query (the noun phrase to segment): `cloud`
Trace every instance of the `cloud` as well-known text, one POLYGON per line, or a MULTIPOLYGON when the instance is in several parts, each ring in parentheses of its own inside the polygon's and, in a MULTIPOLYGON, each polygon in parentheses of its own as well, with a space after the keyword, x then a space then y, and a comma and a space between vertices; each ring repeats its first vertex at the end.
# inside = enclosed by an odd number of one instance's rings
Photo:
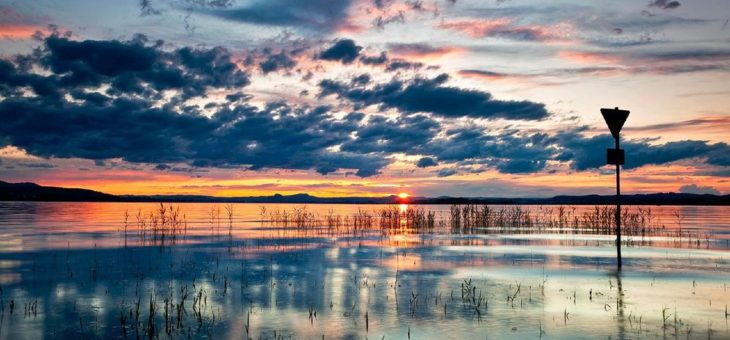
POLYGON ((448 129, 442 138, 436 139, 422 149, 422 154, 432 155, 441 162, 457 163, 466 168, 471 167, 471 171, 479 172, 492 168, 504 173, 524 173, 541 171, 545 166, 547 161, 556 158, 559 151, 556 140, 544 133, 522 134, 515 131, 505 131, 497 133, 476 127, 448 129))
POLYGON ((242 7, 235 7, 220 9, 208 9, 200 10, 201 13, 211 15, 233 21, 266 26, 285 27, 291 27, 311 31, 332 32, 347 24, 347 12, 353 2, 352 0, 312 0, 308 1, 292 0, 256 0, 242 7))
POLYGON ((144 16, 159 15, 163 12, 161 10, 153 6, 152 1, 153 0, 139 0, 140 12, 140 16, 144 16))
POLYGON ((29 12, 18 9, 23 6, 16 3, 6 5, 0 5, 0 39, 7 40, 17 40, 34 38, 40 34, 47 34, 59 28, 52 24, 51 19, 37 12, 29 12))
POLYGON ((412 62, 402 59, 391 59, 387 64, 385 70, 391 72, 401 70, 417 70, 423 67, 425 64, 418 62, 412 62))
POLYGON ((417 167, 422 168, 430 167, 438 165, 438 162, 431 157, 421 157, 423 158, 419 159, 417 163, 416 162, 417 167))
POLYGON ((286 52, 282 51, 276 54, 272 54, 267 49, 266 53, 265 60, 261 61, 259 65, 263 73, 265 74, 279 70, 284 69, 290 69, 296 65, 296 63, 286 52))
POLYGON ((710 186, 700 186, 696 184, 688 184, 680 187, 679 190, 680 193, 697 194, 721 195, 720 191, 710 186))
POLYGON ((458 173, 458 172, 456 169, 452 168, 445 168, 437 171, 437 176, 440 177, 447 177, 452 176, 458 173))
POLYGON ((384 64, 388 60, 387 56, 385 52, 381 52, 381 54, 374 56, 364 56, 366 55, 361 56, 360 60, 363 64, 370 65, 379 65, 384 64))
POLYGON ((120 158, 128 162, 145 163, 181 163, 202 167, 243 167, 255 170, 265 168, 312 169, 325 174, 341 169, 356 169, 359 176, 372 176, 388 163, 382 156, 343 152, 331 152, 327 149, 349 140, 349 135, 356 127, 353 122, 339 121, 325 117, 326 109, 297 110, 282 104, 270 106, 262 110, 247 106, 239 106, 234 109, 221 109, 211 118, 190 112, 180 113, 152 108, 149 102, 118 99, 107 105, 64 103, 46 103, 41 100, 25 100, 17 98, 0 102, 0 116, 5 123, 0 129, 0 135, 6 143, 23 148, 31 154, 43 157, 101 159, 120 158))
POLYGON ((31 168, 46 169, 50 169, 55 168, 58 166, 48 163, 45 162, 41 163, 19 163, 18 166, 23 167, 31 168))
POLYGON ((559 28, 536 25, 524 25, 518 24, 512 19, 502 17, 494 19, 457 19, 440 23, 437 27, 439 28, 463 33, 473 38, 498 38, 510 40, 534 42, 542 42, 566 40, 568 35, 559 28))
POLYGON ((331 46, 323 51, 319 55, 319 59, 325 60, 336 61, 340 61, 345 64, 349 64, 357 58, 363 47, 356 45, 354 41, 350 39, 341 39, 336 41, 331 46))
MULTIPOLYGON (((439 28, 459 32, 474 38, 489 38, 534 42, 573 42, 608 48, 618 48, 654 44, 654 36, 662 37, 661 30, 666 28, 706 25, 714 20, 689 18, 663 13, 655 14, 645 11, 628 12, 615 5, 613 9, 584 2, 580 4, 570 4, 562 3, 558 5, 537 3, 526 5, 488 6, 466 5, 435 27, 439 28)), ((672 1, 652 1, 663 4, 662 8, 672 1)))
POLYGON ((0 39, 7 40, 11 40, 30 39, 40 33, 47 33, 48 29, 42 26, 24 25, 8 25, 0 24, 0 39))
POLYGON ((519 81, 528 80, 535 77, 531 75, 511 73, 512 74, 484 70, 468 69, 460 70, 456 73, 462 77, 478 79, 489 81, 502 81, 506 80, 511 81, 519 81))
POLYGON ((647 72, 658 72, 665 68, 686 68, 694 66, 702 67, 724 65, 730 56, 730 50, 723 48, 693 48, 681 47, 659 48, 654 47, 650 48, 637 48, 629 50, 609 51, 564 50, 557 53, 557 57, 572 62, 594 65, 599 64, 608 64, 612 65, 621 64, 625 65, 627 71, 632 73, 636 71, 647 72))
POLYGON ((651 0, 648 6, 651 7, 656 7, 667 10, 668 9, 674 9, 680 7, 681 5, 679 1, 669 0, 651 0))
POLYGON ((542 170, 545 166, 545 160, 519 159, 510 159, 508 160, 497 164, 496 167, 500 172, 513 174, 528 173, 533 173, 542 170))
MULTIPOLYGON (((543 104, 530 101, 506 101, 493 98, 489 92, 451 85, 447 74, 430 77, 396 75, 389 79, 359 71, 346 78, 320 80, 320 97, 334 96, 349 104, 336 107, 262 101, 243 94, 250 77, 245 65, 224 48, 173 48, 140 35, 130 40, 77 40, 52 34, 35 53, 0 60, 0 146, 13 145, 42 158, 86 158, 103 165, 104 160, 117 159, 167 171, 200 167, 216 167, 226 169, 269 169, 312 170, 324 175, 351 168, 360 177, 376 175, 390 164, 396 153, 419 157, 418 167, 442 166, 440 175, 493 170, 508 174, 526 174, 553 170, 556 163, 579 171, 603 167, 606 147, 612 147, 613 139, 607 134, 587 137, 585 128, 568 128, 558 133, 493 127, 493 119, 535 121, 550 117, 543 104), (363 113, 368 106, 376 106, 385 113, 363 113), (350 103, 354 112, 342 112, 350 103)), ((626 140, 627 169, 686 160, 717 167, 730 166, 730 148, 727 144, 693 140, 665 143, 654 140, 626 140)), ((366 56, 353 40, 335 40, 317 56, 347 64, 371 58, 385 70, 396 62, 412 63, 406 60, 388 58, 386 54, 366 56)), ((296 54, 289 50, 271 48, 258 55, 247 67, 260 68, 265 73, 294 68, 296 54)), ((459 74, 505 80, 520 76, 488 71, 465 70, 459 74)), ((600 72, 599 67, 586 67, 584 72, 600 72)))
MULTIPOLYGON (((15 66, 7 60, 0 60, 0 71, 4 76, 5 87, 0 86, 0 93, 7 95, 18 95, 24 86, 30 87, 37 95, 59 100, 63 90, 97 89, 104 85, 110 86, 105 92, 89 95, 81 99, 88 100, 105 101, 105 97, 121 94, 144 95, 148 97, 161 97, 164 90, 179 90, 183 99, 203 95, 208 87, 235 88, 246 86, 249 82, 248 74, 233 62, 228 51, 222 48, 202 49, 183 48, 173 51, 162 51, 159 43, 147 44, 146 37, 140 36, 128 41, 111 40, 107 41, 88 40, 76 41, 54 34, 44 39, 44 47, 39 56, 32 55, 19 57, 15 66), (33 65, 48 70, 53 75, 45 76, 26 70, 33 65)), ((82 96, 81 92, 75 92, 82 96)))
MULTIPOLYGON (((625 131, 647 133, 685 132, 692 131, 703 132, 706 134, 709 132, 725 132, 730 131, 730 117, 726 116, 705 116, 692 119, 668 123, 663 123, 640 126, 627 126, 622 130, 625 131)), ((709 93, 709 95, 725 95, 730 93, 722 91, 718 92, 709 93)), ((692 93, 685 96, 708 95, 707 93, 692 93)))
MULTIPOLYGON (((686 159, 704 159, 706 164, 715 165, 730 165, 730 157, 726 156, 730 153, 730 146, 725 143, 719 143, 711 144, 705 141, 691 140, 678 141, 661 144, 652 144, 644 140, 634 141, 630 140, 622 142, 622 147, 626 153, 626 159, 624 168, 629 169, 637 168, 646 165, 658 165, 686 159)), ((583 170, 605 166, 605 149, 613 146, 613 139, 608 133, 591 137, 585 137, 575 132, 564 132, 555 136, 556 141, 563 151, 560 160, 570 160, 572 169, 583 170)))
MULTIPOLYGON (((418 154, 426 155, 441 163, 458 164, 463 171, 479 172, 489 169, 495 169, 502 173, 519 174, 534 173, 544 170, 549 162, 559 162, 569 164, 572 169, 580 171, 600 168, 606 164, 605 150, 613 145, 613 138, 607 134, 587 137, 582 134, 583 128, 578 128, 551 135, 544 133, 530 133, 508 130, 497 133, 479 127, 448 129, 441 137, 435 138, 429 143, 417 149, 418 154)), ((626 151, 626 160, 625 169, 633 169, 648 165, 659 165, 684 160, 695 159, 695 163, 716 166, 730 166, 730 146, 724 143, 711 144, 704 141, 691 140, 658 144, 651 144, 645 140, 627 140, 622 142, 622 146, 626 151)))
POLYGON ((321 97, 333 94, 350 101, 360 106, 378 105, 384 108, 392 108, 397 109, 404 113, 412 113, 425 112, 444 117, 467 117, 493 119, 498 118, 521 120, 537 120, 545 118, 549 115, 543 104, 527 101, 505 101, 493 99, 490 93, 477 90, 464 89, 443 85, 449 79, 445 73, 431 79, 415 78, 407 81, 399 80, 392 80, 388 83, 378 84, 368 87, 356 84, 349 84, 332 80, 324 80, 319 83, 321 97))
POLYGON ((691 48, 677 47, 660 49, 653 47, 627 50, 611 51, 562 51, 557 54, 558 57, 575 63, 588 64, 593 66, 578 68, 572 68, 544 71, 541 75, 558 76, 569 74, 578 74, 578 71, 587 70, 597 70, 594 74, 601 75, 632 74, 676 74, 713 71, 730 71, 727 61, 730 56, 730 50, 721 48, 691 48))
POLYGON ((296 107, 281 103, 268 103, 262 108, 248 105, 244 96, 234 105, 206 107, 213 111, 211 116, 205 115, 191 99, 205 98, 211 89, 235 91, 248 84, 248 75, 235 64, 224 48, 196 49, 184 48, 163 52, 160 43, 149 45, 141 37, 130 41, 78 41, 53 36, 46 38, 45 47, 30 56, 18 56, 15 61, 0 60, 0 121, 0 146, 13 145, 39 157, 80 158, 101 161, 118 157, 128 162, 153 164, 180 163, 200 167, 239 167, 253 169, 272 168, 314 170, 324 175, 340 169, 355 169, 358 176, 373 176, 389 163, 384 155, 331 150, 339 145, 349 141, 363 119, 361 114, 348 115, 344 120, 335 119, 327 107, 296 107), (171 90, 172 97, 162 93, 171 90))
POLYGON ((417 59, 422 58, 438 58, 446 55, 464 51, 463 48, 452 46, 440 46, 436 47, 426 43, 389 43, 387 46, 390 52, 401 57, 408 58, 413 58, 417 59))
POLYGON ((386 52, 382 52, 378 55, 361 55, 359 60, 362 64, 375 66, 378 65, 384 65, 387 72, 397 72, 403 70, 418 70, 424 68, 425 66, 422 62, 411 61, 401 58, 389 58, 386 52))
POLYGON ((405 153, 412 154, 417 153, 420 147, 427 144, 434 138, 441 128, 441 125, 436 121, 425 115, 417 115, 401 116, 391 119, 381 116, 374 115, 369 117, 367 124, 360 125, 356 132, 356 137, 342 144, 341 150, 359 153, 371 153, 375 152, 384 153, 405 153))

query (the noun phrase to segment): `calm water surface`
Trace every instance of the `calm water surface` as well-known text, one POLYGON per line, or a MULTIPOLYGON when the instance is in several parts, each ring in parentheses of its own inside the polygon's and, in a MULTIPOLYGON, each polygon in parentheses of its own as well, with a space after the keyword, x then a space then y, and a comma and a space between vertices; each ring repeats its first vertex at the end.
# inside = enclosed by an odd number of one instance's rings
POLYGON ((624 271, 616 274, 613 236, 572 226, 570 221, 592 211, 594 207, 564 207, 570 217, 557 225, 546 222, 559 220, 560 207, 522 207, 540 224, 529 228, 501 228, 483 224, 467 231, 449 228, 449 206, 400 206, 392 208, 403 213, 413 209, 433 211, 437 226, 428 230, 408 228, 354 228, 345 222, 332 228, 326 218, 374 215, 385 206, 339 205, 173 204, 178 212, 175 237, 152 237, 152 214, 159 214, 159 203, 76 203, 0 202, 0 339, 75 338, 272 338, 351 339, 502 338, 730 338, 727 306, 730 302, 730 207, 652 207, 645 222, 651 231, 626 237, 624 271), (290 215, 296 210, 315 217, 318 222, 304 227, 271 222, 272 216, 290 215), (142 222, 147 231, 143 237, 140 232, 142 222))

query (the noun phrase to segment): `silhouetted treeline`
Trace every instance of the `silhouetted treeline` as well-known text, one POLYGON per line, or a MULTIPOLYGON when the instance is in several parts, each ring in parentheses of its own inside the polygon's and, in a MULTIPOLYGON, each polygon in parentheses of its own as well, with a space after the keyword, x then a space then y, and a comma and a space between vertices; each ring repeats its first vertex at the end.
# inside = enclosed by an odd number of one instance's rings
MULTIPOLYGON (((222 202, 245 203, 282 203, 305 204, 397 204, 401 203, 422 204, 476 204, 509 205, 513 204, 526 205, 600 205, 615 204, 615 195, 558 196, 547 198, 492 198, 476 197, 472 198, 454 197, 414 197, 404 200, 395 195, 380 197, 318 197, 307 194, 237 197, 218 197, 199 195, 112 195, 85 189, 50 187, 42 186, 32 183, 9 183, 0 181, 0 201, 84 201, 107 202, 222 202)), ((622 204, 631 205, 730 205, 730 195, 693 194, 681 193, 657 193, 647 194, 622 195, 622 204)))

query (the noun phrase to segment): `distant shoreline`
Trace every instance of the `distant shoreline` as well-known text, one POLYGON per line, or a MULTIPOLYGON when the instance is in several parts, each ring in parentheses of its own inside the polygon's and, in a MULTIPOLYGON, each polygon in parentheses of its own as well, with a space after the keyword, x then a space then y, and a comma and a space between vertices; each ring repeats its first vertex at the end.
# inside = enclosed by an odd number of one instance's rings
MULTIPOLYGON (((402 199, 395 195, 379 197, 318 197, 307 194, 236 197, 220 197, 200 195, 113 195, 86 189, 41 186, 34 183, 11 183, 0 181, 0 201, 71 202, 116 202, 125 203, 148 202, 185 203, 253 203, 316 204, 416 204, 427 205, 472 204, 507 205, 608 205, 615 204, 615 195, 589 195, 577 196, 563 195, 546 198, 510 198, 488 197, 413 197, 402 199)), ((652 194, 636 194, 622 195, 622 205, 657 205, 726 206, 730 206, 730 195, 693 194, 679 193, 656 193, 652 194)))

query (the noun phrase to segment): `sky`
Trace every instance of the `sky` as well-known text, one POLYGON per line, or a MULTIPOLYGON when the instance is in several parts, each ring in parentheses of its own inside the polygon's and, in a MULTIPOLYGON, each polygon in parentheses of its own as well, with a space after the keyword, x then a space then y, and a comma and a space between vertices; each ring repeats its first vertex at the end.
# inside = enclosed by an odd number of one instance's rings
POLYGON ((403 193, 418 196, 528 197, 614 193, 614 167, 606 164, 606 150, 614 144, 599 109, 618 107, 631 111, 620 138, 627 157, 622 173, 623 193, 676 192, 730 194, 730 2, 726 0, 618 0, 614 1, 452 0, 70 0, 0 1, 0 180, 92 189, 114 194, 191 194, 237 196, 307 193, 319 196, 379 196, 403 193))

